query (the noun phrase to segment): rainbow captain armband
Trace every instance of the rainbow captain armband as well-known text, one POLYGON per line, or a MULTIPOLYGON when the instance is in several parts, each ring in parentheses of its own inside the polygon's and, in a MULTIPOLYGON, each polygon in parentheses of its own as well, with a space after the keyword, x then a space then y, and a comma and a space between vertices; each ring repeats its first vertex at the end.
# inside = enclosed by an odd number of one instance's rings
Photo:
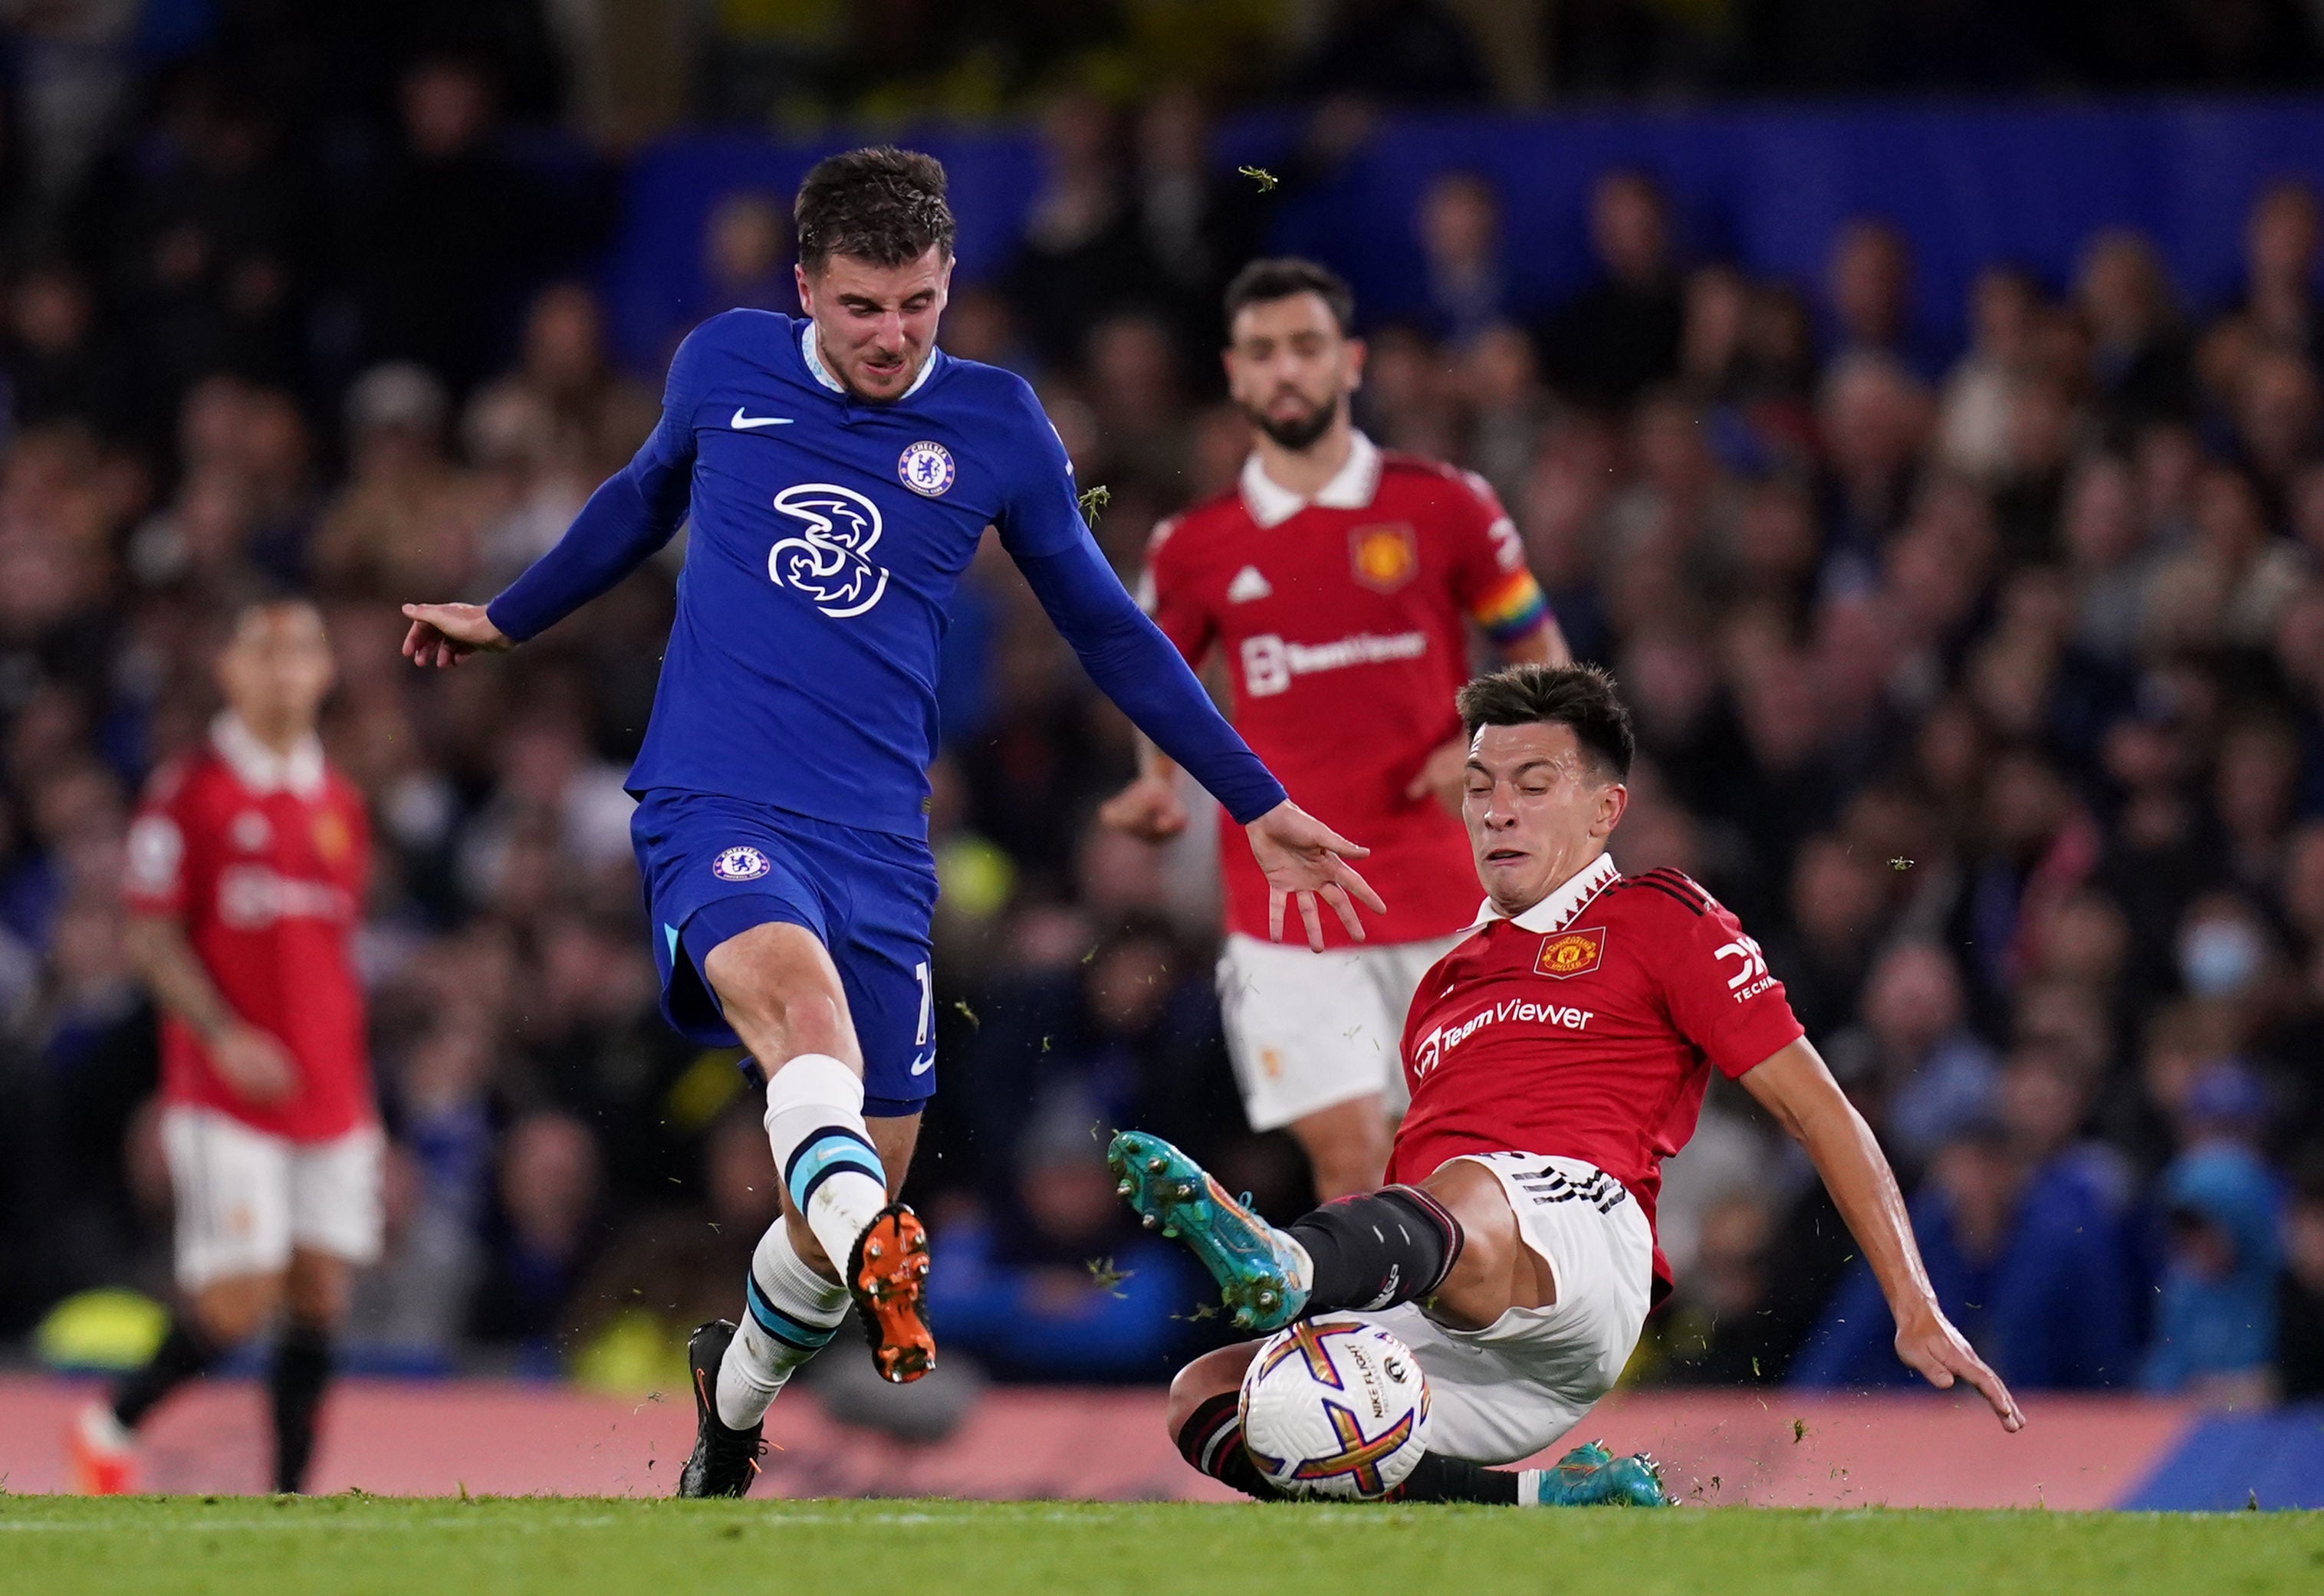
POLYGON ((1499 580, 1471 607, 1471 615, 1496 644, 1507 644, 1527 635, 1538 627, 1549 613, 1546 596, 1529 570, 1520 568, 1499 580))

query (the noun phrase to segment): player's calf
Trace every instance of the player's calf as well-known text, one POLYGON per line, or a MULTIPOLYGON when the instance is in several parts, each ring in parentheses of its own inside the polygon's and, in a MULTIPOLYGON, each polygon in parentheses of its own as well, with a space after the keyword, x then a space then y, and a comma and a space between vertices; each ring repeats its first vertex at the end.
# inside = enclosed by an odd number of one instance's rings
POLYGON ((1184 1241, 1213 1274, 1238 1327, 1271 1331, 1304 1314, 1388 1307, 1426 1296, 1443 1283, 1462 1252, 1462 1226, 1448 1207, 1418 1187, 1399 1186, 1335 1199, 1284 1230, 1276 1229, 1231 1196, 1183 1152, 1158 1138, 1133 1131, 1118 1134, 1108 1153, 1120 1192, 1148 1226, 1184 1241))
POLYGON ((1445 1281, 1464 1250, 1464 1230, 1452 1211, 1427 1192, 1416 1187, 1397 1185, 1334 1199, 1292 1224, 1287 1232, 1310 1259, 1307 1313, 1323 1313, 1345 1309, 1377 1310, 1430 1296, 1445 1281))
POLYGON ((722 1425, 736 1432, 754 1430, 790 1375, 831 1341, 846 1313, 849 1294, 844 1286, 819 1274, 799 1257, 786 1223, 779 1219, 758 1242, 745 1283, 746 1310, 741 1324, 723 1348, 704 1395, 722 1425))

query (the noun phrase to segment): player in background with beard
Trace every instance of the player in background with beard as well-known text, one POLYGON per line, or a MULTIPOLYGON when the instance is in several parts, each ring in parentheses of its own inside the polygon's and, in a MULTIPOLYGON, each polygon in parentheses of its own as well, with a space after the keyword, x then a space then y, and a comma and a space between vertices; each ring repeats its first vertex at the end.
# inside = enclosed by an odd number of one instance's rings
MULTIPOLYGON (((1226 292, 1228 389, 1256 433, 1237 488, 1157 527, 1148 548, 1143 601, 1159 627, 1197 669, 1215 651, 1226 663, 1236 726, 1297 801, 1320 807, 1371 846, 1366 870, 1391 907, 1360 947, 1340 941, 1320 958, 1275 943, 1266 880, 1233 848, 1222 849, 1228 925, 1217 975, 1229 1047, 1252 1129, 1289 1128, 1307 1153, 1323 1200, 1377 1185, 1387 1160, 1391 1117, 1404 1103, 1396 1042, 1415 983, 1469 923, 1474 884, 1458 813, 1466 749, 1452 696, 1471 673, 1472 624, 1508 661, 1563 663, 1570 656, 1508 516, 1483 479, 1437 462, 1383 451, 1351 423, 1350 402, 1362 377, 1365 345, 1349 335, 1353 301, 1346 284, 1323 266, 1286 257, 1254 261, 1226 292)), ((1189 822, 1174 765, 1144 742, 1139 776, 1100 811, 1106 825, 1154 842, 1177 835, 1189 822)))
MULTIPOLYGON (((1109 1155, 1123 1192, 1149 1224, 1181 1238, 1212 1271, 1238 1326, 1260 1332, 1323 1313, 1376 1324, 1408 1344, 1429 1379, 1431 1449, 1399 1490, 1407 1499, 1530 1505, 1664 1502, 1653 1464, 1582 1446, 1550 1471, 1483 1468, 1529 1457, 1567 1433, 1617 1380, 1670 1273, 1652 1228, 1662 1162, 1690 1140, 1712 1068, 1738 1081, 1801 1145, 1834 1199, 1894 1315, 1897 1356, 1941 1388, 1967 1381, 2013 1433, 2024 1420, 2006 1386, 1941 1314, 1895 1178, 1873 1135, 1808 1041, 1756 944, 1729 912, 1677 871, 1623 876, 1605 849, 1627 807, 1633 730, 1610 679, 1594 668, 1522 666, 1468 684, 1458 699, 1470 742, 1463 802, 1476 877, 1488 894, 1472 929, 1420 983, 1402 1038, 1412 1108, 1397 1130, 1387 1187, 1329 1203, 1282 1231, 1258 1219, 1168 1143, 1135 1131, 1118 1136, 1109 1155)), ((1178 1373, 1168 1419, 1183 1453, 1196 1468, 1256 1497, 1277 1495, 1247 1455, 1236 1396, 1257 1342, 1207 1352, 1178 1373)))

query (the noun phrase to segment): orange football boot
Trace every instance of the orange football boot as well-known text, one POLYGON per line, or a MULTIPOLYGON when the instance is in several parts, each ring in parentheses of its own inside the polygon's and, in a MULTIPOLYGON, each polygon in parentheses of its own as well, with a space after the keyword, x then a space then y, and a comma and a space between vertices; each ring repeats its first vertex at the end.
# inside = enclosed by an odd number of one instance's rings
POLYGON ((109 1407, 101 1403, 90 1403, 69 1423, 64 1438, 71 1490, 78 1494, 109 1496, 133 1493, 136 1487, 136 1454, 133 1435, 119 1424, 109 1407))
POLYGON ((897 1202, 881 1210, 858 1239, 848 1268, 847 1283, 880 1373, 891 1383, 906 1383, 919 1379, 935 1366, 936 1344, 925 1312, 926 1282, 930 1265, 927 1232, 909 1206, 897 1202))

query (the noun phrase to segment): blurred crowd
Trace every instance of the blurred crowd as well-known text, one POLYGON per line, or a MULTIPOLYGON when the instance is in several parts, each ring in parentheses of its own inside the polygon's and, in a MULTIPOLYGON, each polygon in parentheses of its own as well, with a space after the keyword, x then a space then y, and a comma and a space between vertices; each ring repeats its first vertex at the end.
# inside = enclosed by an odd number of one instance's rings
MULTIPOLYGON (((2286 184, 2255 198, 2232 302, 2185 303, 2148 239, 2102 233, 2056 282, 1995 263, 1974 283, 1965 349, 1925 347, 1910 246, 1877 216, 1840 229, 1817 281, 1768 281, 1688 253, 1651 171, 1607 171, 1591 197, 1592 281, 1562 306, 1511 302, 1499 222, 1523 198, 1458 171, 1429 184, 1412 221, 1426 265, 1392 316, 1374 314, 1360 421, 1380 443, 1470 465, 1501 492, 1575 651, 1617 672, 1643 745, 1618 861, 1687 870, 1736 909, 1900 1170, 1944 1305, 2013 1383, 2191 1392, 2237 1403, 2324 1391, 2324 334, 2317 196, 2286 184)), ((400 601, 489 595, 544 548, 653 424, 658 373, 617 369, 586 271, 608 224, 604 167, 530 152, 501 118, 522 98, 472 55, 417 52, 331 113, 174 69, 121 97, 64 162, 53 115, 6 152, 0 457, 0 1338, 51 1347, 43 1316, 92 1287, 168 1288, 168 1190, 153 1132, 153 1020, 122 960, 116 885, 124 822, 150 772, 204 733, 218 622, 243 595, 287 586, 323 602, 341 669, 326 743, 373 805, 382 852, 361 951, 391 1156, 389 1257, 362 1282, 352 1338, 373 1368, 520 1368, 624 1386, 666 1379, 687 1326, 724 1314, 776 1199, 765 1139, 731 1056, 692 1048, 658 1019, 621 782, 650 705, 678 551, 519 654, 423 678, 399 660, 400 601)), ((1131 743, 993 546, 973 566, 947 643, 936 796, 939 1081, 909 1195, 938 1225, 936 1313, 947 1345, 1000 1379, 1151 1379, 1217 1333, 1180 1258, 1126 1224, 1101 1159, 1108 1130, 1131 1122, 1181 1141, 1281 1218, 1305 1205, 1296 1149, 1242 1130, 1209 983, 1217 915, 1208 832, 1157 850, 1090 822, 1133 766, 1131 743)), ((945 345, 1031 378, 1101 509, 1095 530, 1127 580, 1156 520, 1232 484, 1248 432, 1218 392, 1216 291, 1268 237, 1256 185, 1215 168, 1196 97, 1163 91, 1130 106, 1081 94, 1045 102, 1046 180, 1005 271, 956 285, 945 345)), ((1869 1386, 1899 1380, 1877 1292, 1812 1175, 1738 1091, 1720 1087, 1665 1187, 1662 1226, 1681 1284, 1637 1359, 1638 1379, 1869 1386)), ((701 244, 712 294, 668 329, 733 304, 792 310, 783 196, 740 191, 715 208, 701 244)))

